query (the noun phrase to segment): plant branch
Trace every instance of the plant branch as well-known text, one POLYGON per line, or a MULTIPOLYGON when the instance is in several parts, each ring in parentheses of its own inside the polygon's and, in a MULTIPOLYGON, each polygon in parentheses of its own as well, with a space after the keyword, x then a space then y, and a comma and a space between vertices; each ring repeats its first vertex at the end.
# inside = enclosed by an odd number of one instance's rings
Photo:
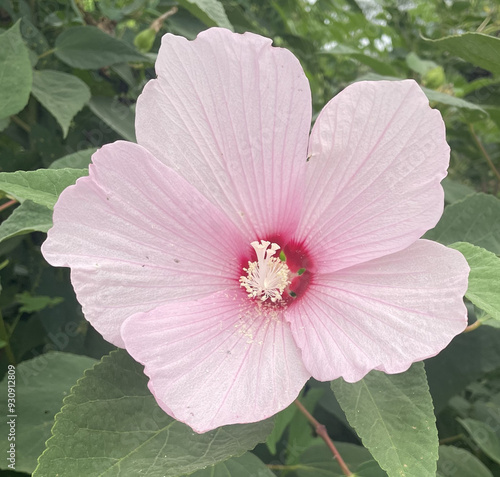
POLYGON ((13 199, 1 205, 0 206, 0 212, 1 212, 11 206, 17 203, 17 200, 13 199))
POLYGON ((13 121, 13 122, 19 126, 25 131, 29 133, 31 132, 31 127, 25 122, 17 116, 15 115, 14 115, 9 118, 13 121))
POLYGON ((464 438, 464 434, 459 434, 457 435, 456 435, 439 440, 439 445, 442 445, 451 443, 455 442, 464 438))
POLYGON ((476 329, 480 326, 481 326, 482 322, 480 320, 476 320, 475 322, 468 326, 467 326, 463 332, 463 333, 467 333, 472 331, 476 329))
POLYGON ((322 424, 317 421, 309 412, 299 400, 294 401, 295 404, 313 426, 317 435, 323 439, 329 448, 336 459, 343 472, 346 476, 353 476, 353 473, 349 469, 339 453, 333 442, 330 438, 327 431, 326 427, 322 424))
POLYGON ((472 124, 469 124, 469 129, 474 140, 476 144, 482 153, 488 164, 493 173, 495 174, 498 180, 500 180, 500 173, 496 167, 495 166, 491 158, 481 142, 479 138, 476 133, 472 124))

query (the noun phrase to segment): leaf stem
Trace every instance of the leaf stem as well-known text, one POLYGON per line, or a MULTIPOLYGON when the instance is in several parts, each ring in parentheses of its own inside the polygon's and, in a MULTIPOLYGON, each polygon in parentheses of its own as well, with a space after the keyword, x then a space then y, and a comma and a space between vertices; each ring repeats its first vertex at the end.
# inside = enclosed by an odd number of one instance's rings
POLYGON ((474 129, 473 125, 470 122, 469 127, 469 129, 474 140, 476 144, 482 153, 488 164, 493 173, 495 174, 498 180, 500 180, 500 173, 496 167, 495 166, 491 158, 481 142, 474 129))
POLYGON ((19 126, 24 130, 29 133, 31 132, 31 128, 26 122, 22 120, 17 116, 14 115, 9 118, 13 121, 13 122, 19 126))
POLYGON ((56 48, 52 48, 52 49, 47 50, 38 56, 38 60, 39 60, 54 53, 56 50, 56 48))
POLYGON ((13 199, 1 205, 0 206, 0 212, 1 212, 11 206, 17 203, 17 200, 13 199))
POLYGON ((10 344, 9 338, 10 338, 5 325, 4 321, 3 316, 0 311, 0 339, 1 339, 6 342, 5 351, 7 357, 10 364, 15 365, 16 365, 16 361, 10 344))
POLYGON ((476 320, 475 322, 468 326, 467 326, 463 332, 463 333, 467 333, 472 331, 476 329, 480 326, 481 326, 482 322, 480 320, 476 320))
POLYGON ((439 445, 442 445, 451 443, 455 442, 464 438, 464 434, 459 434, 439 440, 439 445))
POLYGON ((323 439, 336 459, 343 472, 346 476, 352 476, 354 475, 349 469, 339 453, 333 442, 330 438, 327 431, 326 427, 322 424, 317 421, 309 412, 305 407, 298 399, 293 402, 304 415, 313 426, 317 435, 323 439))

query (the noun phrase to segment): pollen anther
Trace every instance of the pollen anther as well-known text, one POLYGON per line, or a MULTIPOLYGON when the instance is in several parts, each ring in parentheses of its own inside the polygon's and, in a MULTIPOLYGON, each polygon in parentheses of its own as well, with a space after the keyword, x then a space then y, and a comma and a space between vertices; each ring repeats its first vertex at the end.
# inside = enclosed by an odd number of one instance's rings
POLYGON ((240 285, 245 288, 250 298, 258 298, 262 301, 270 299, 272 303, 282 300, 282 295, 286 287, 291 283, 289 269, 285 262, 274 256, 280 248, 277 244, 262 240, 260 243, 256 241, 250 243, 256 252, 257 258, 256 262, 248 262, 248 268, 242 268, 248 275, 240 277, 240 285))

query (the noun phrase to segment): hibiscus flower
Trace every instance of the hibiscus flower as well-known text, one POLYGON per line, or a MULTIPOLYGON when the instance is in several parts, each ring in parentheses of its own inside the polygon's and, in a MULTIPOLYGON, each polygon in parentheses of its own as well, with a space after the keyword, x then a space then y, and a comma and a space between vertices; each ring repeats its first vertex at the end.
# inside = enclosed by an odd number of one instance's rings
POLYGON ((412 363, 438 354, 466 325, 466 310, 462 299, 467 287, 468 266, 461 253, 419 238, 437 223, 443 211, 443 180, 450 160, 443 121, 414 81, 356 83, 346 88, 324 107, 310 134, 311 99, 308 81, 298 61, 289 50, 271 47, 271 40, 251 33, 235 34, 223 29, 209 29, 192 41, 169 34, 164 35, 156 64, 157 79, 149 81, 138 99, 136 119, 137 144, 121 141, 103 147, 93 156, 88 175, 63 192, 54 209, 54 224, 41 251, 52 265, 70 267, 72 283, 87 320, 110 342, 125 349, 145 367, 151 391, 164 411, 201 433, 226 424, 254 422, 273 415, 291 403, 311 376, 323 381, 341 377, 352 383, 374 369, 392 373, 404 372, 412 363))

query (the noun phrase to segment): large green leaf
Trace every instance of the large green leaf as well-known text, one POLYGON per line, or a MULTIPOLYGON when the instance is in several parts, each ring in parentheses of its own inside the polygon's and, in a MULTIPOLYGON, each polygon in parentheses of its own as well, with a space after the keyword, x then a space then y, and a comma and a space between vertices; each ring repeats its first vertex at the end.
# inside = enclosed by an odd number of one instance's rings
POLYGON ((96 69, 122 62, 139 62, 150 61, 146 57, 137 51, 134 47, 127 43, 111 36, 96 27, 88 26, 77 26, 65 30, 56 38, 55 45, 55 54, 62 61, 75 68, 88 69, 96 69))
MULTIPOLYGON (((84 370, 93 366, 97 362, 89 357, 60 352, 51 352, 21 363, 16 368, 15 398, 16 430, 16 470, 32 474, 37 464, 37 458, 43 451, 45 447, 45 442, 49 437, 55 414, 60 410, 63 398, 69 394, 70 389, 83 374, 84 370)), ((0 384, 0 405, 3 410, 7 409, 7 377, 0 384)), ((7 432, 1 432, 0 443, 2 449, 8 449, 7 432)), ((6 469, 9 462, 4 459, 0 459, 0 468, 6 469)))
POLYGON ((266 444, 272 455, 276 454, 277 450, 277 444, 288 426, 293 419, 298 410, 297 406, 294 404, 292 404, 276 415, 274 420, 275 422, 273 430, 266 440, 266 444))
POLYGON ((437 40, 429 40, 435 45, 475 65, 497 74, 500 74, 500 39, 492 36, 474 32, 467 32, 467 33, 445 37, 437 40))
POLYGON ((57 159, 49 165, 49 169, 57 169, 70 168, 83 169, 88 167, 91 161, 91 156, 96 152, 97 148, 87 148, 89 149, 84 149, 57 159))
POLYGON ((476 457, 464 449, 452 446, 440 446, 439 451, 438 470, 437 477, 493 477, 493 475, 485 465, 476 457))
POLYGON ((233 27, 227 17, 222 3, 218 0, 178 0, 179 5, 183 7, 209 27, 216 26, 223 27, 233 31, 233 27))
POLYGON ((321 53, 328 55, 349 56, 370 67, 374 71, 379 74, 392 76, 398 73, 393 69, 391 65, 384 61, 368 55, 356 48, 341 44, 336 44, 338 45, 321 53))
POLYGON ((446 177, 441 183, 443 187, 445 194, 445 202, 449 204, 456 202, 465 198, 470 195, 474 194, 475 190, 468 186, 455 181, 446 177))
MULTIPOLYGON (((484 249, 464 242, 451 244, 451 247, 461 252, 465 257, 471 269, 469 277, 468 289, 465 295, 472 303, 486 312, 498 323, 500 323, 500 259, 495 254, 484 249)), ((488 324, 487 320, 484 324, 488 324)))
POLYGON ((500 440, 493 429, 487 423, 473 419, 469 418, 465 419, 457 419, 468 432, 474 441, 488 457, 500 464, 500 440))
POLYGON ((449 94, 423 87, 422 89, 430 101, 457 108, 461 110, 465 114, 467 114, 467 118, 471 121, 483 120, 488 117, 487 111, 482 107, 473 103, 449 94))
POLYGON ((100 97, 93 97, 89 103, 89 106, 92 112, 126 140, 134 142, 136 141, 135 132, 135 113, 130 107, 126 106, 113 98, 104 97, 100 97))
POLYGON ((15 236, 30 233, 36 231, 43 232, 47 232, 52 225, 52 210, 45 206, 26 200, 14 210, 10 216, 0 224, 0 243, 15 236))
POLYGON ((0 34, 0 119, 16 114, 24 108, 28 101, 32 85, 32 72, 28 49, 25 45, 22 38, 20 30, 20 21, 18 21, 8 30, 0 34))
POLYGON ((500 200, 491 195, 479 194, 474 194, 461 201, 456 202, 446 208, 441 219, 435 228, 426 233, 424 237, 425 238, 449 245, 455 242, 468 242, 500 255, 500 200))
MULTIPOLYGON (((422 90, 430 101, 460 109, 465 114, 467 114, 467 118, 472 121, 485 119, 488 115, 487 110, 476 104, 446 93, 441 92, 420 86, 422 90)), ((369 74, 363 76, 356 79, 356 81, 368 80, 373 81, 387 80, 388 81, 400 81, 403 79, 398 77, 378 75, 380 74, 369 73, 369 74)))
POLYGON ((407 372, 395 375, 388 375, 379 371, 372 371, 357 383, 346 383, 342 378, 331 382, 331 386, 350 424, 356 431, 369 451, 390 477, 434 477, 436 472, 436 463, 438 456, 438 439, 432 402, 423 363, 415 363, 407 372))
POLYGON ((470 383, 485 374, 497 369, 500 362, 500 348, 498 344, 500 340, 500 329, 481 327, 471 333, 457 335, 450 344, 438 355, 426 361, 426 370, 436 413, 438 414, 445 408, 447 403, 452 396, 460 392, 470 383))
POLYGON ((210 467, 197 471, 189 476, 191 477, 275 477, 275 474, 259 459, 251 453, 248 452, 239 457, 235 457, 210 467))
POLYGON ((88 174, 88 170, 84 169, 41 169, 34 171, 19 171, 8 173, 0 173, 0 190, 15 198, 20 202, 30 200, 40 205, 52 208, 56 202, 61 192, 70 185, 74 184, 77 179, 88 174))
POLYGON ((33 75, 33 85, 32 92, 35 97, 56 119, 60 125, 63 131, 63 137, 66 137, 72 119, 83 107, 90 99, 91 95, 90 90, 86 84, 76 76, 57 71, 49 70, 44 70, 40 71, 35 71, 33 75))
POLYGON ((160 409, 147 387, 147 378, 143 373, 143 367, 138 364, 123 350, 114 351, 85 375, 72 390, 72 394, 65 399, 62 411, 57 415, 51 438, 35 472, 34 477, 51 477, 55 475, 82 476, 115 476, 120 474, 120 469, 127 469, 127 475, 158 476, 175 476, 187 474, 244 453, 266 438, 273 428, 272 419, 252 424, 228 426, 203 434, 196 434, 188 426, 176 421, 160 409))

